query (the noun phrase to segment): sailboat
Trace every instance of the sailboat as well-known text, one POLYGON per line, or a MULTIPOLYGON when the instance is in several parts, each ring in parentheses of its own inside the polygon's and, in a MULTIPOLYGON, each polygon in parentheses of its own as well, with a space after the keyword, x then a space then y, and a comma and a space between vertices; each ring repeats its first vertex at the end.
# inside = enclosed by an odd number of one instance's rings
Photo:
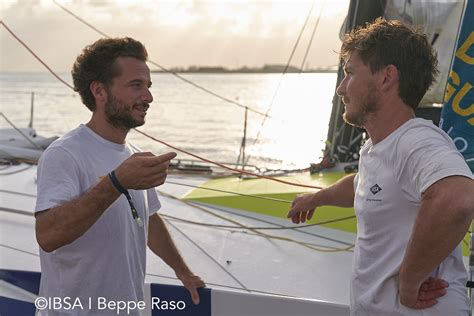
MULTIPOLYGON (((144 315, 349 315, 349 284, 352 256, 351 250, 355 241, 355 220, 351 209, 322 208, 312 222, 305 226, 293 226, 285 217, 289 202, 297 194, 313 189, 286 185, 280 182, 236 176, 215 178, 204 172, 193 175, 181 172, 170 175, 164 185, 157 188, 162 202, 161 212, 186 260, 207 283, 207 288, 200 290, 201 304, 197 306, 192 305, 189 295, 179 284, 170 268, 153 255, 148 256, 144 315)), ((35 237, 33 212, 36 198, 36 165, 31 163, 52 140, 38 137, 32 128, 2 131, 0 153, 7 161, 0 169, 0 221, 1 225, 0 290, 0 315, 34 315, 36 309, 44 307, 45 301, 38 297, 40 274, 38 247, 35 237)), ((355 0, 350 3, 348 15, 341 31, 345 32, 379 16, 400 19, 417 24, 430 26, 427 31, 440 55, 440 66, 449 65, 453 56, 460 23, 465 13, 474 11, 472 1, 385 1, 355 0), (433 25, 432 17, 441 22, 433 25)), ((329 128, 326 155, 321 163, 313 165, 310 172, 291 174, 276 178, 284 181, 323 187, 331 184, 347 173, 357 171, 358 150, 366 137, 363 131, 345 124, 341 119, 342 103, 335 96, 329 128)), ((442 70, 437 84, 425 97, 419 115, 438 120, 441 107, 431 105, 442 102, 449 71, 447 66, 442 70)), ((132 307, 126 304, 103 313, 120 312, 124 314, 132 307)), ((62 301, 57 304, 70 304, 72 309, 73 302, 62 301)), ((343 75, 339 68, 338 83, 343 75)), ((48 306, 55 303, 46 301, 48 306)), ((210 169, 202 167, 200 171, 210 169)))

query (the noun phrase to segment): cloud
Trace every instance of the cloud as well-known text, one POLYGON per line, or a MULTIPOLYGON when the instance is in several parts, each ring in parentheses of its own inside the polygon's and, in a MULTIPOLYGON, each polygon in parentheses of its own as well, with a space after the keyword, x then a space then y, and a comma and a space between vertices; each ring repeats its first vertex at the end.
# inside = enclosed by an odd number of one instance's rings
MULTIPOLYGON (((163 1, 159 0, 127 1, 85 1, 75 0, 59 2, 64 6, 110 36, 131 36, 144 42, 148 49, 151 58, 166 67, 197 65, 221 65, 229 67, 247 66, 259 66, 269 62, 285 64, 313 1, 163 1)), ((3 1, 0 7, 2 20, 53 68, 59 71, 69 71, 73 61, 83 47, 101 37, 94 31, 68 14, 50 1, 3 1)), ((338 57, 332 52, 339 48, 338 32, 347 8, 347 1, 338 0, 326 1, 325 7, 308 60, 311 67, 335 65, 338 57)), ((0 71, 43 71, 42 67, 3 28, 0 32, 1 48, 0 71)), ((299 65, 322 2, 317 1, 295 57, 295 65, 299 65)))

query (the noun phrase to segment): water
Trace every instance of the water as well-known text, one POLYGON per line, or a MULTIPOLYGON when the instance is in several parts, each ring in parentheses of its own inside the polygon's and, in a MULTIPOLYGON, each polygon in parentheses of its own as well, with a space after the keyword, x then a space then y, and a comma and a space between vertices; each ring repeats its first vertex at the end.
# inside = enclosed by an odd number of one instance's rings
MULTIPOLYGON (((319 161, 324 147, 331 110, 331 102, 336 82, 336 73, 315 73, 313 74, 256 74, 183 74, 182 76, 214 92, 265 113, 281 80, 270 114, 273 118, 268 118, 262 128, 262 116, 249 111, 247 123, 246 156, 251 155, 248 163, 267 168, 307 168, 310 163, 319 161), (258 141, 253 145, 256 137, 261 129, 258 141)), ((221 100, 188 84, 169 74, 155 73, 152 76, 153 85, 151 90, 155 98, 148 113, 146 125, 138 128, 159 139, 186 150, 213 160, 227 162, 235 162, 238 156, 244 128, 244 109, 221 100)), ((30 118, 30 108, 31 92, 35 92, 34 101, 34 128, 43 136, 61 135, 83 123, 87 122, 91 113, 81 102, 79 97, 69 88, 47 73, 0 73, 0 110, 19 127, 26 127, 30 118)), ((143 149, 157 154, 169 151, 166 147, 132 131, 127 139, 143 149)), ((67 82, 71 82, 69 74, 60 74, 67 82)), ((179 153, 178 158, 187 159, 192 157, 179 153)), ((8 127, 7 123, 1 119, 0 127, 8 127)))

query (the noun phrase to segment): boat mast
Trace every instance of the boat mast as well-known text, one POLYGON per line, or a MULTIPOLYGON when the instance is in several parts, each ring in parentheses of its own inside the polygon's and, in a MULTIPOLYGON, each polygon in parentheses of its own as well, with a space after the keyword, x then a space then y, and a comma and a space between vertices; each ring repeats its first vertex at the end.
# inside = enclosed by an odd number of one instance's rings
POLYGON ((31 92, 31 96, 30 111, 30 120, 28 126, 30 128, 34 127, 33 126, 33 122, 34 108, 34 99, 35 93, 33 92, 31 92))

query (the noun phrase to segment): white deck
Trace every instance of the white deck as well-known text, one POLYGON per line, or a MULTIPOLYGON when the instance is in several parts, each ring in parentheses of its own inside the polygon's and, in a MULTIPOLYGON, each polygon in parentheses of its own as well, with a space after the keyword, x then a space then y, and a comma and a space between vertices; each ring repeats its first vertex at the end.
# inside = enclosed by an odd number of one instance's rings
MULTIPOLYGON (((238 228, 216 228, 191 224, 165 218, 176 243, 187 263, 196 274, 200 275, 210 288, 225 290, 240 291, 247 293, 265 293, 317 300, 347 306, 349 301, 349 279, 352 256, 352 252, 345 251, 332 253, 316 251, 293 242, 268 238, 259 235, 255 232, 238 228)), ((40 271, 38 252, 38 246, 35 239, 33 214, 36 190, 35 177, 36 167, 26 168, 26 164, 0 169, 0 221, 1 225, 0 242, 0 268, 33 271, 40 271)), ((202 223, 235 226, 234 224, 213 214, 218 214, 247 226, 270 227, 293 226, 288 220, 237 210, 200 204, 200 209, 176 199, 161 195, 162 209, 159 213, 202 223)), ((289 238, 299 242, 306 242, 323 249, 344 248, 354 242, 354 235, 322 227, 314 226, 295 230, 260 230, 267 234, 289 238)), ((146 282, 151 283, 179 284, 172 270, 150 251, 148 255, 146 282)), ((158 190, 179 198, 191 188, 166 183, 158 190)), ((168 179, 178 183, 198 184, 207 179, 201 178, 176 176, 170 175, 168 179)), ((248 300, 258 302, 258 296, 248 300)))

